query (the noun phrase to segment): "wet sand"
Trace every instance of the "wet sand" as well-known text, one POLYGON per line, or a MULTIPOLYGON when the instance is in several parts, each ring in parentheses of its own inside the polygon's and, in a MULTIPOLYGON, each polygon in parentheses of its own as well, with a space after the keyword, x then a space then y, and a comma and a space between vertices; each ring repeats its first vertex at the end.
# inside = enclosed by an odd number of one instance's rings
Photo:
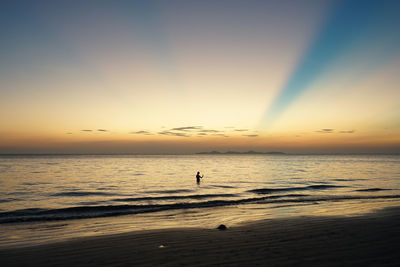
POLYGON ((254 266, 290 266, 294 265, 311 266, 395 266, 400 264, 400 208, 390 208, 377 212, 355 217, 302 217, 267 220, 229 228, 224 231, 213 229, 178 229, 145 231, 114 235, 82 238, 50 244, 29 247, 0 249, 1 266, 186 266, 243 266, 247 265, 254 266))

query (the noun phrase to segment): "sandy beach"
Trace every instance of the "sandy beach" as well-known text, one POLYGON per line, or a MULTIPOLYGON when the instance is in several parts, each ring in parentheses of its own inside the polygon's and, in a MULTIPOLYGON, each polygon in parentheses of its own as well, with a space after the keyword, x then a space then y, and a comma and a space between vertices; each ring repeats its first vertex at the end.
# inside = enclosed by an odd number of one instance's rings
POLYGON ((218 265, 225 266, 264 265, 275 266, 300 265, 307 266, 311 265, 338 266, 380 266, 384 265, 393 266, 400 264, 400 255, 397 250, 400 242, 400 208, 388 208, 377 212, 355 217, 301 217, 266 220, 247 224, 242 226, 230 227, 226 230, 222 231, 215 229, 184 229, 154 230, 107 236, 80 238, 63 242, 29 247, 2 249, 0 255, 2 262, 2 266, 162 266, 207 266, 218 265))

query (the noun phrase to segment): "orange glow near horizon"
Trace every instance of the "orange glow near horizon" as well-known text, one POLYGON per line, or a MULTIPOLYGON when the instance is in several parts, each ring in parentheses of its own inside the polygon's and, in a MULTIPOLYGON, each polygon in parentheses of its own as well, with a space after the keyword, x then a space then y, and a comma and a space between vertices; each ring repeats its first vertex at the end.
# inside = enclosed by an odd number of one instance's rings
POLYGON ((369 136, 368 135, 347 130, 331 132, 330 129, 322 129, 315 132, 304 132, 300 134, 291 134, 285 133, 273 135, 247 134, 234 132, 221 134, 221 136, 209 136, 195 135, 190 137, 157 135, 120 134, 107 132, 82 132, 65 135, 59 138, 55 135, 41 136, 17 136, 6 139, 2 136, 0 145, 6 153, 24 153, 46 153, 109 154, 188 154, 216 150, 221 152, 232 151, 246 152, 250 150, 262 152, 278 151, 288 153, 396 153, 398 147, 392 145, 400 143, 400 133, 395 136, 389 136, 384 133, 376 133, 369 136))
MULTIPOLYGON (((5 41, 0 47, 0 154, 9 153, 191 153, 214 150, 263 151, 280 151, 291 153, 399 153, 400 149, 400 89, 400 49, 398 43, 397 16, 376 11, 363 6, 363 12, 376 15, 375 26, 365 31, 366 35, 356 42, 345 34, 323 38, 325 32, 344 32, 338 24, 328 28, 330 19, 338 10, 339 1, 271 1, 232 2, 222 4, 211 1, 156 2, 150 4, 142 1, 126 3, 86 3, 76 9, 76 3, 64 3, 62 8, 46 2, 26 6, 17 14, 10 8, 10 16, 0 18, 4 25, 10 25, 3 33, 5 41), (309 56, 315 56, 326 48, 332 48, 328 53, 329 65, 322 71, 301 63, 309 56), (278 111, 272 122, 264 121, 266 112, 275 105, 278 111), (288 90, 283 91, 288 82, 294 83, 288 90), (383 14, 387 20, 378 20, 383 14), (302 85, 303 77, 308 83, 302 85), (297 78, 296 73, 305 74, 297 78)), ((347 23, 360 21, 358 15, 353 19, 349 17, 347 23)))

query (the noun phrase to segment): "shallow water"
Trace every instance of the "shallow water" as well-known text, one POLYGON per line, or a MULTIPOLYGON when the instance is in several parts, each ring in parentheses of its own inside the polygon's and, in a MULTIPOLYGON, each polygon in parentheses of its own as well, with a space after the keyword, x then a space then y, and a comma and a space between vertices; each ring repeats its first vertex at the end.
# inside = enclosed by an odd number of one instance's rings
POLYGON ((4 230, 0 235, 0 245, 28 244, 78 236, 122 232, 130 230, 176 227, 212 227, 218 220, 233 224, 253 220, 298 215, 337 215, 361 213, 383 207, 397 205, 400 200, 400 156, 386 155, 316 156, 312 155, 199 155, 169 156, 0 156, 0 225, 4 230), (195 175, 198 170, 205 175, 200 184, 196 184, 195 175))

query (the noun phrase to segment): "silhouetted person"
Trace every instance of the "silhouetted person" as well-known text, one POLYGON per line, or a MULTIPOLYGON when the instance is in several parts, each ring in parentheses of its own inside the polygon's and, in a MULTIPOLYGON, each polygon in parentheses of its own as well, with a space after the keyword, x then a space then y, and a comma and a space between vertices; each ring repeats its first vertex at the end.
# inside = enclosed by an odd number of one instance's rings
POLYGON ((200 176, 200 172, 198 171, 196 175, 196 180, 198 184, 200 183, 200 179, 204 177, 202 176, 200 176))

